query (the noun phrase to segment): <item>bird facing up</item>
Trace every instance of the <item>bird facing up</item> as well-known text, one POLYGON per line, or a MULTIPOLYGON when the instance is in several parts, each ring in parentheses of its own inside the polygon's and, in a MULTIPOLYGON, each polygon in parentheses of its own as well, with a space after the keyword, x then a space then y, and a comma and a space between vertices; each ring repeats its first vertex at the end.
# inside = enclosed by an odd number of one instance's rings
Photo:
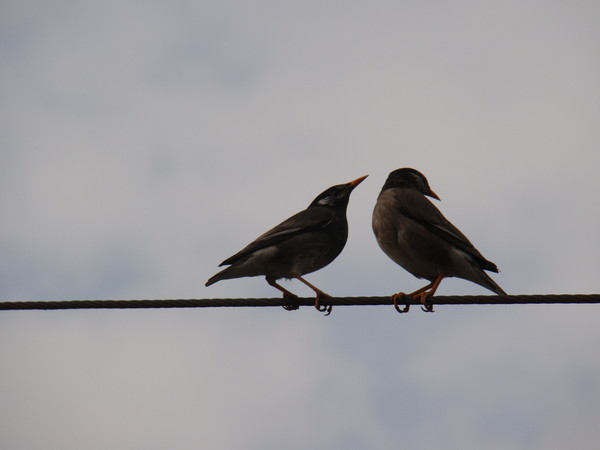
MULTIPOLYGON (((372 216, 372 227, 378 243, 383 252, 395 262, 416 277, 429 280, 430 284, 408 295, 419 298, 425 310, 430 312, 434 310, 427 299, 434 294, 443 278, 454 277, 466 279, 482 286, 500 295, 507 295, 484 271, 498 272, 496 265, 482 256, 465 235, 446 219, 439 210, 426 196, 439 200, 438 196, 431 189, 424 175, 412 168, 401 168, 390 173, 378 197, 372 216)), ((409 305, 402 309, 398 308, 398 301, 405 297, 404 292, 392 295, 395 308, 400 312, 408 312, 409 305)))
POLYGON ((366 175, 348 183, 330 187, 315 198, 306 209, 292 216, 259 237, 237 253, 223 261, 219 266, 230 266, 208 279, 206 287, 220 280, 264 275, 268 283, 282 292, 284 298, 291 303, 284 307, 289 310, 298 308, 293 302, 297 296, 279 285, 276 280, 282 278, 299 280, 311 288, 316 294, 315 307, 321 311, 331 312, 331 307, 321 307, 320 301, 328 295, 305 280, 302 276, 320 269, 332 262, 342 251, 346 243, 348 235, 348 227, 346 212, 350 195, 354 188, 365 179, 366 175))

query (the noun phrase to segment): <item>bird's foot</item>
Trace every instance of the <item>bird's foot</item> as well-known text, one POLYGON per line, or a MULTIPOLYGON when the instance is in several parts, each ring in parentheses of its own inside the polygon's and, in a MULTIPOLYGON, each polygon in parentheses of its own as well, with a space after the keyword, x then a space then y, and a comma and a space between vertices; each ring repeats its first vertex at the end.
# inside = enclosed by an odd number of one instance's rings
POLYGON ((426 292, 428 291, 415 295, 415 298, 419 298, 422 305, 421 308, 424 312, 427 312, 434 313, 433 304, 428 301, 429 297, 431 296, 430 292, 426 292))
POLYGON ((315 300, 315 305, 314 305, 317 310, 321 312, 325 312, 324 316, 327 316, 331 314, 332 310, 332 305, 321 305, 321 300, 327 298, 331 298, 331 296, 321 291, 318 291, 315 300))
POLYGON ((321 312, 326 312, 326 316, 330 314, 332 310, 332 305, 326 306, 321 306, 320 301, 324 298, 331 298, 331 296, 322 291, 316 287, 300 276, 299 275, 294 277, 306 285, 313 290, 316 294, 315 303, 314 305, 317 310, 321 312))
POLYGON ((405 313, 409 312, 410 304, 406 303, 404 308, 400 308, 398 304, 399 299, 400 300, 404 300, 406 298, 406 294, 402 292, 396 294, 393 294, 391 297, 395 309, 400 313, 405 313))
POLYGON ((298 296, 295 295, 290 293, 288 293, 283 295, 283 300, 284 298, 285 304, 281 306, 287 311, 299 310, 298 300, 298 296))

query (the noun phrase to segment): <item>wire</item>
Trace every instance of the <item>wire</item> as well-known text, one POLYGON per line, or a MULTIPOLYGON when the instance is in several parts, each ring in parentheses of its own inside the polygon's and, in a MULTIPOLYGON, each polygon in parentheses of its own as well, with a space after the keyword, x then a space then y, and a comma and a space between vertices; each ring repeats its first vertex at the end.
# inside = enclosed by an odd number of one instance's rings
MULTIPOLYGON (((71 309, 118 309, 161 308, 237 307, 261 307, 290 305, 281 298, 211 298, 209 299, 165 299, 143 300, 84 300, 0 302, 0 310, 48 310, 71 309)), ((585 304, 600 303, 600 294, 548 294, 546 295, 513 295, 501 296, 491 295, 435 296, 428 299, 432 305, 477 305, 540 304, 585 304)), ((362 297, 332 297, 320 302, 323 304, 337 306, 392 305, 390 296, 368 297, 362 297)), ((314 306, 314 298, 299 298, 294 301, 294 305, 303 306, 314 306)), ((418 305, 419 301, 407 296, 406 301, 402 301, 403 304, 418 305)))

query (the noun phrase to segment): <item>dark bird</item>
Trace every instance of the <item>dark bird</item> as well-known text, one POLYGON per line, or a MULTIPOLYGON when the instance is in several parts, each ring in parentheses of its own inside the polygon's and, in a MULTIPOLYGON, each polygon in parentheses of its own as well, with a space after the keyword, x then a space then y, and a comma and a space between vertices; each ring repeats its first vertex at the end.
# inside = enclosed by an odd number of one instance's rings
MULTIPOLYGON (((417 278, 429 279, 430 284, 408 295, 420 300, 425 311, 433 312, 432 306, 427 299, 434 294, 442 280, 447 277, 458 277, 474 282, 500 295, 507 295, 484 271, 498 272, 497 266, 483 257, 463 233, 447 220, 434 204, 424 196, 440 200, 438 196, 432 191, 425 176, 416 170, 409 168, 401 168, 390 173, 378 197, 372 216, 372 227, 378 243, 385 254, 417 278)), ((395 307, 400 312, 408 312, 409 305, 400 310, 397 303, 407 295, 401 292, 391 296, 395 307)))
POLYGON ((328 265, 340 254, 346 243, 348 235, 348 226, 346 212, 350 194, 367 176, 366 175, 351 182, 331 187, 316 197, 306 209, 292 216, 256 239, 240 251, 222 262, 220 266, 229 266, 206 281, 206 287, 218 281, 226 279, 264 275, 268 284, 283 292, 283 298, 291 303, 283 308, 290 310, 299 308, 293 303, 297 296, 279 285, 276 280, 282 278, 299 280, 316 292, 315 307, 321 311, 331 312, 331 307, 321 307, 320 301, 330 296, 304 279, 303 275, 316 271, 328 265))

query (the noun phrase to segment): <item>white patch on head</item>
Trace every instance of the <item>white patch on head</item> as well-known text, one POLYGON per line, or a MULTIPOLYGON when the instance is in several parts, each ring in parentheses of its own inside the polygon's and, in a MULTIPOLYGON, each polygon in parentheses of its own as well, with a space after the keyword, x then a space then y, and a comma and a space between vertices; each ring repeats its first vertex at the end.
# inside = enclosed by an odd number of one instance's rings
POLYGON ((317 204, 322 205, 331 205, 334 203, 334 199, 330 196, 328 196, 318 201, 317 204))

